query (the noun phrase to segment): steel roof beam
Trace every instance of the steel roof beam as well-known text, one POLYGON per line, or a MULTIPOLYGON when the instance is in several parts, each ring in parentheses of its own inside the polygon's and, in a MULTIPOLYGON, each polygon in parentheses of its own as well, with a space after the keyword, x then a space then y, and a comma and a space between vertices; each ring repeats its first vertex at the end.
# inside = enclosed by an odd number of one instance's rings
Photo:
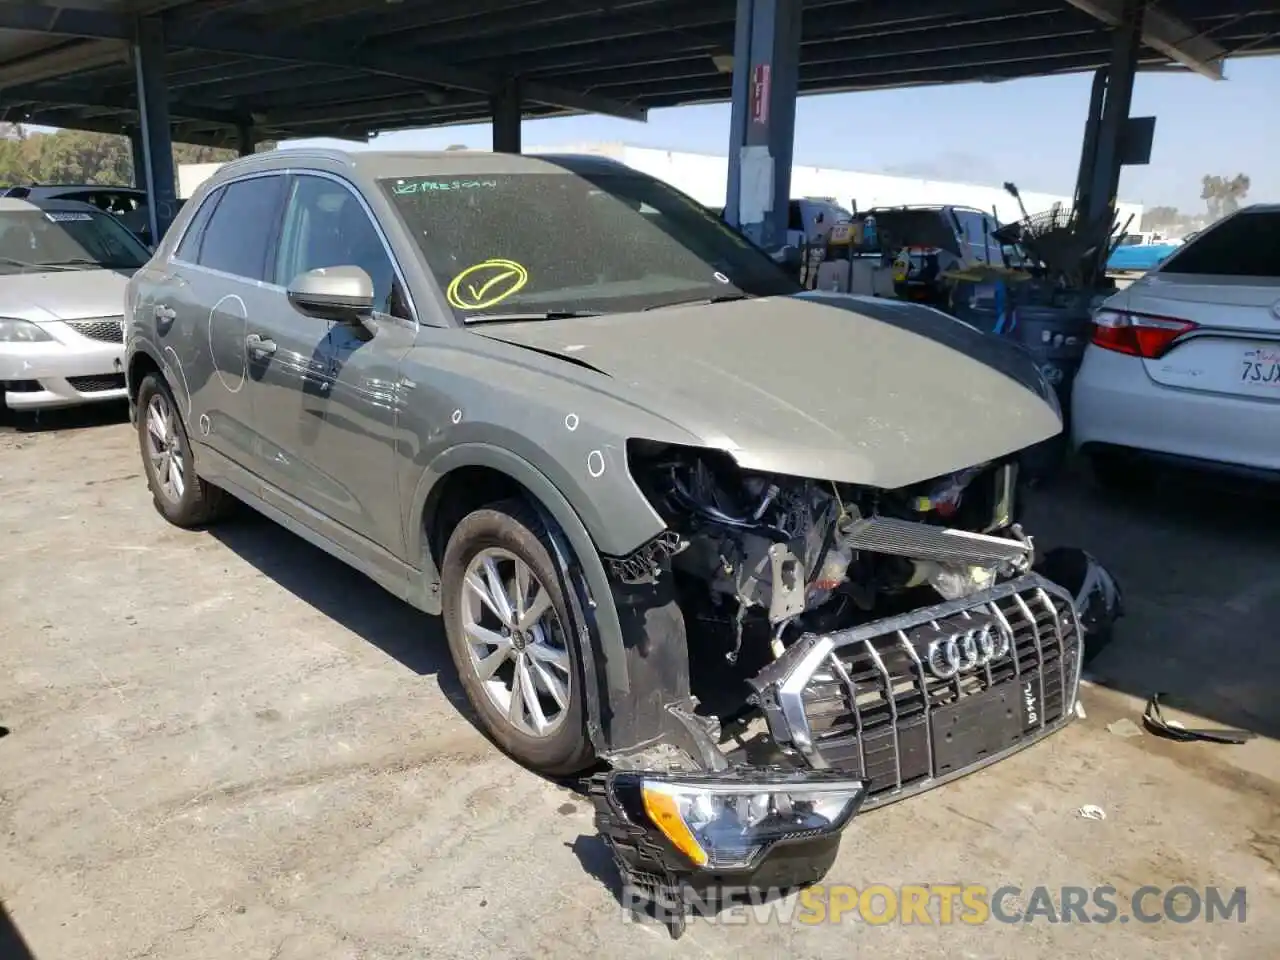
MULTIPOLYGON (((0 90, 0 100, 13 104, 37 104, 82 106, 119 112, 137 112, 138 106, 136 98, 118 96, 91 89, 87 86, 64 84, 55 86, 43 86, 35 85, 11 87, 0 90)), ((174 101, 169 103, 169 112, 174 117, 232 127, 254 121, 250 114, 206 106, 174 101)))
MULTIPOLYGON (((115 117, 95 117, 85 116, 72 110, 42 110, 31 112, 14 108, 0 108, 0 119, 7 122, 85 131, 113 135, 127 135, 132 124, 126 123, 115 117)), ((229 131, 226 135, 202 133, 187 125, 174 125, 173 142, 177 142, 217 147, 229 145, 233 136, 229 131)))
MULTIPOLYGON (((489 95, 501 85, 501 79, 482 72, 427 61, 421 54, 386 54, 371 50, 359 52, 343 47, 285 37, 242 34, 231 30, 209 29, 197 25, 176 27, 168 32, 169 48, 188 48, 248 58, 300 63, 343 69, 352 69, 428 85, 441 86, 489 95)), ((134 31, 134 18, 100 11, 40 6, 0 4, 0 29, 4 29, 131 42, 134 31)), ((526 100, 560 107, 567 110, 601 114, 639 121, 646 120, 646 111, 628 104, 539 82, 523 83, 521 92, 526 100)))
MULTIPOLYGON (((534 30, 535 22, 523 23, 510 18, 495 21, 494 37, 476 48, 474 59, 494 56, 514 57, 519 70, 527 65, 555 66, 566 56, 567 48, 580 47, 583 55, 606 61, 617 53, 659 56, 668 48, 722 47, 727 53, 733 45, 737 3, 713 0, 682 12, 674 27, 637 16, 624 16, 622 11, 608 21, 580 16, 578 20, 534 30)), ((875 3, 837 3, 811 4, 805 6, 802 44, 907 31, 950 28, 957 19, 963 24, 986 22, 998 31, 1002 20, 1049 13, 1065 13, 1060 0, 990 0, 919 0, 891 8, 875 3)), ((448 49, 453 40, 445 34, 437 47, 437 31, 426 36, 423 50, 448 49)), ((473 58, 468 50, 453 50, 449 59, 463 62, 473 58)))
MULTIPOLYGON (((1144 11, 1141 39, 1144 44, 1199 74, 1213 80, 1224 80, 1222 61, 1228 52, 1181 20, 1161 10, 1153 4, 1149 4, 1144 11)), ((1069 4, 1111 27, 1119 27, 1123 23, 1125 0, 1066 0, 1069 4)))
MULTIPOLYGON (((865 36, 857 38, 841 38, 829 43, 825 40, 805 45, 801 74, 818 63, 860 63, 865 61, 924 56, 947 51, 967 50, 980 57, 984 48, 1087 36, 1100 43, 1097 29, 1080 25, 1078 18, 1060 14, 1030 17, 1003 32, 993 31, 987 23, 957 25, 953 28, 909 32, 887 36, 865 36)), ((557 74, 580 77, 599 71, 607 75, 613 85, 615 78, 630 77, 642 84, 650 63, 620 55, 619 60, 604 70, 597 64, 561 68, 557 74)), ((709 56, 699 56, 696 51, 672 52, 664 64, 656 65, 649 73, 662 75, 669 70, 710 73, 715 70, 709 56)))

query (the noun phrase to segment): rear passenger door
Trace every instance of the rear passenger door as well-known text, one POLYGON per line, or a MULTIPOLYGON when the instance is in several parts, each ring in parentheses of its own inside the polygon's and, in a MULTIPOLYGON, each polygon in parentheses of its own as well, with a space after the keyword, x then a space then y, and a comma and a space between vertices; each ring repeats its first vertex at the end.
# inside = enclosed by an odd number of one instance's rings
MULTIPOLYGON (((152 291, 155 327, 167 359, 175 362, 183 391, 189 396, 188 436, 244 470, 261 476, 263 459, 274 455, 255 426, 252 402, 254 377, 259 375, 249 351, 249 333, 255 320, 273 307, 274 296, 266 284, 269 256, 274 244, 287 178, 282 174, 266 174, 229 182, 208 196, 196 212, 169 263, 168 277, 152 291)), ((206 459, 211 477, 226 467, 216 457, 206 459)))

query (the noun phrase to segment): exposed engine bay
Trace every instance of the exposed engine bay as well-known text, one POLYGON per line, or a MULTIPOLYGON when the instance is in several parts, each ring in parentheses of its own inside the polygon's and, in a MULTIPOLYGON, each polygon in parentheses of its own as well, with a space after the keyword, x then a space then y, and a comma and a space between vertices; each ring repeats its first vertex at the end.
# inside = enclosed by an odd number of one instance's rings
POLYGON ((1035 558, 1032 543, 1016 522, 1017 463, 1011 460, 977 465, 954 474, 893 491, 742 471, 726 453, 637 444, 631 451, 632 474, 668 525, 669 534, 652 545, 646 556, 615 567, 614 575, 636 582, 659 574, 661 554, 669 554, 691 635, 715 634, 723 645, 718 665, 706 662, 707 652, 691 640, 691 668, 701 699, 713 695, 706 685, 729 664, 751 673, 782 653, 804 633, 828 633, 945 600, 957 600, 1029 571, 1035 558))
POLYGON ((1104 637, 1123 609, 1117 585, 1086 552, 1058 547, 1039 561, 1017 518, 1019 484, 1016 454, 894 490, 742 470, 727 453, 644 442, 627 447, 630 474, 666 525, 666 532, 626 558, 611 558, 609 574, 633 590, 667 596, 662 611, 678 605, 680 614, 633 617, 647 626, 683 619, 684 634, 653 635, 654 649, 688 649, 687 697, 666 709, 692 737, 669 753, 648 745, 633 755, 611 755, 612 772, 594 777, 591 793, 599 826, 626 883, 663 914, 675 936, 684 929, 686 891, 729 873, 758 887, 803 885, 826 874, 843 827, 857 811, 915 794, 991 763, 1060 729, 1076 713, 1082 658, 1091 636, 1104 637))

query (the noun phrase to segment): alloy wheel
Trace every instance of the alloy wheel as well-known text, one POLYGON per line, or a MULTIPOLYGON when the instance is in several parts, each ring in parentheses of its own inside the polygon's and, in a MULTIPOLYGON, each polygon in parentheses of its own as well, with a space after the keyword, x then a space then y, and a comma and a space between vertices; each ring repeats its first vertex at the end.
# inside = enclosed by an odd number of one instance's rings
POLYGON ((172 503, 177 504, 182 500, 185 490, 185 464, 181 445, 178 438, 179 427, 173 405, 163 394, 157 392, 151 396, 146 409, 147 454, 151 462, 155 478, 164 497, 172 503))
POLYGON ((480 550, 469 564, 461 586, 461 618, 470 664, 491 702, 515 729, 531 737, 547 737, 556 731, 565 720, 572 686, 571 665, 564 628, 552 602, 551 594, 525 561, 503 548, 491 547, 480 550))

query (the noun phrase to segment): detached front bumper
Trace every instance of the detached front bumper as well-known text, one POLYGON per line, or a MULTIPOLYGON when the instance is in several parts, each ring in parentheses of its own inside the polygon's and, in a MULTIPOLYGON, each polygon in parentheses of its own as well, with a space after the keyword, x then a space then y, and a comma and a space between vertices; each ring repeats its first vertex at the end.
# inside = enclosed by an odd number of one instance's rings
POLYGON ((1109 626, 1122 613, 1118 589, 1104 569, 1084 551, 1054 552, 1053 570, 1071 574, 1067 584, 1033 572, 980 593, 834 633, 805 635, 751 682, 777 751, 779 767, 759 767, 731 756, 728 769, 693 775, 623 770, 596 778, 593 786, 598 828, 611 845, 630 898, 651 901, 678 934, 683 927, 682 898, 687 892, 712 888, 783 889, 820 880, 834 860, 841 832, 857 812, 916 794, 999 761, 1064 727, 1074 716, 1087 637, 1109 626), (706 826, 709 811, 644 803, 645 792, 728 795, 738 804, 779 793, 834 792, 849 797, 848 807, 816 829, 738 830, 737 843, 756 846, 753 855, 725 865, 708 848, 724 841, 706 826))

